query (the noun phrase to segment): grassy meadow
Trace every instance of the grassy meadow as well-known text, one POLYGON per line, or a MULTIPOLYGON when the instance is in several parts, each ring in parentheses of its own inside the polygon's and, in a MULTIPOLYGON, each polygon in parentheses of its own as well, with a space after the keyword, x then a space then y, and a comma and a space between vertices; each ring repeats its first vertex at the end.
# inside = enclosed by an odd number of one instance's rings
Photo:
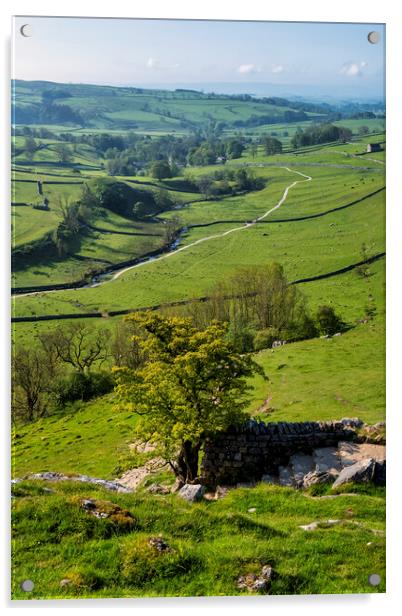
POLYGON ((178 499, 177 495, 151 496, 142 490, 134 495, 111 494, 92 486, 66 482, 46 486, 52 492, 44 492, 44 483, 24 482, 14 486, 15 502, 13 513, 14 545, 13 598, 26 599, 18 583, 20 579, 35 579, 35 588, 30 595, 31 599, 184 596, 230 596, 248 593, 236 587, 239 576, 260 570, 263 565, 271 565, 273 570, 269 594, 324 594, 385 592, 384 527, 385 523, 384 490, 379 488, 345 486, 348 493, 331 500, 311 497, 291 489, 261 484, 254 488, 234 489, 221 501, 190 504, 178 499), (117 506, 123 510, 115 522, 95 518, 80 508, 80 500, 92 498, 104 509, 117 506), (160 554, 150 547, 148 540, 160 535, 173 551, 160 554), (320 528, 310 534, 298 527, 317 520, 322 521, 320 528), (377 588, 370 587, 367 580, 373 570, 383 579, 377 588), (331 526, 325 521, 335 519, 340 522, 331 526), (30 533, 35 523, 35 541, 30 533))

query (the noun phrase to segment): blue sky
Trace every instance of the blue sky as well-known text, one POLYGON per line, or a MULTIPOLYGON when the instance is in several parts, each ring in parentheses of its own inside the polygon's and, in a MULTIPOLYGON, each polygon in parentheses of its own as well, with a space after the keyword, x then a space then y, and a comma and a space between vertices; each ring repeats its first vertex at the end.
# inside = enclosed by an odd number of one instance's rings
POLYGON ((18 17, 15 21, 14 54, 15 78, 40 79, 59 82, 92 83, 120 85, 185 84, 235 84, 237 91, 253 91, 253 84, 264 84, 294 91, 294 95, 309 88, 313 91, 348 96, 378 97, 382 95, 384 66, 384 25, 253 22, 95 19, 26 17, 18 17), (373 29, 381 33, 380 44, 372 45, 367 40, 367 34, 373 29), (18 29, 25 23, 30 23, 32 36, 23 38, 18 29))

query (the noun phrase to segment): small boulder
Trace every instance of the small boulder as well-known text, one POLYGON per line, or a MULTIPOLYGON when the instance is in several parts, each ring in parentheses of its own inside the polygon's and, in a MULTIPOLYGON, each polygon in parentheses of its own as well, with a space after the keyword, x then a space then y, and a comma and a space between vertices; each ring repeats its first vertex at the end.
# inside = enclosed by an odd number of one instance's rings
POLYGON ((363 460, 356 463, 343 469, 333 484, 332 488, 335 488, 344 484, 352 482, 361 483, 372 481, 374 476, 376 461, 372 458, 369 459, 363 460))
POLYGON ((310 532, 316 530, 320 528, 328 528, 334 525, 342 523, 341 522, 341 520, 337 519, 327 519, 329 520, 320 521, 316 521, 306 525, 300 525, 299 528, 305 531, 310 532))
POLYGON ((303 478, 303 483, 302 481, 303 488, 308 488, 311 486, 316 484, 331 483, 334 481, 334 475, 326 471, 319 471, 315 470, 317 471, 312 471, 306 474, 303 478))
POLYGON ((279 474, 279 484, 286 487, 294 487, 294 478, 291 469, 288 467, 283 466, 279 466, 278 470, 279 474))
POLYGON ((180 491, 180 490, 184 485, 183 481, 182 480, 177 478, 171 488, 171 493, 175 493, 180 491))
POLYGON ((178 491, 178 495, 189 502, 194 502, 198 501, 202 498, 205 491, 205 487, 200 484, 186 484, 178 491))
POLYGON ((298 527, 305 531, 312 531, 317 529, 318 528, 318 524, 317 522, 313 522, 307 525, 301 525, 298 527))
POLYGON ((71 585, 71 579, 69 578, 63 578, 60 582, 60 587, 64 588, 65 587, 71 585))
POLYGON ((218 501, 218 499, 223 498, 227 495, 229 491, 229 487, 227 486, 222 486, 218 485, 216 488, 215 495, 215 497, 218 501))
POLYGON ((299 452, 290 456, 289 462, 293 471, 295 484, 297 487, 301 487, 303 483, 304 476, 310 472, 313 468, 313 460, 312 456, 299 452))
POLYGON ((364 423, 361 419, 354 417, 356 418, 343 418, 340 420, 344 427, 351 428, 358 428, 363 427, 364 423))
POLYGON ((164 541, 162 537, 151 537, 148 541, 148 545, 155 549, 157 551, 161 553, 169 552, 173 552, 173 550, 169 545, 168 543, 164 541))
POLYGON ((272 567, 269 565, 264 565, 259 575, 253 573, 249 573, 243 576, 240 576, 238 579, 237 585, 239 589, 246 589, 250 592, 255 591, 260 592, 267 591, 272 575, 272 567))
POLYGON ((385 486, 386 484, 386 460, 376 460, 375 463, 374 468, 373 481, 376 485, 385 486))
POLYGON ((170 493, 170 489, 168 487, 160 485, 155 483, 148 487, 148 492, 152 494, 166 494, 170 493))

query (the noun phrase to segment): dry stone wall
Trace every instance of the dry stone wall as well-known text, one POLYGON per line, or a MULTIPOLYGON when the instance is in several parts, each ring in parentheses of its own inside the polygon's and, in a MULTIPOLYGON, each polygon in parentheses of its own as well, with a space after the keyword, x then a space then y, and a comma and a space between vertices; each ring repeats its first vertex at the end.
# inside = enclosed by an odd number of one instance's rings
POLYGON ((286 466, 289 461, 290 456, 297 452, 311 453, 314 448, 336 446, 339 441, 357 441, 356 425, 345 420, 325 422, 275 423, 266 423, 250 420, 243 426, 229 429, 226 433, 221 433, 206 442, 201 469, 202 482, 206 485, 214 486, 218 484, 234 484, 240 482, 259 481, 264 474, 275 472, 279 466, 286 466))

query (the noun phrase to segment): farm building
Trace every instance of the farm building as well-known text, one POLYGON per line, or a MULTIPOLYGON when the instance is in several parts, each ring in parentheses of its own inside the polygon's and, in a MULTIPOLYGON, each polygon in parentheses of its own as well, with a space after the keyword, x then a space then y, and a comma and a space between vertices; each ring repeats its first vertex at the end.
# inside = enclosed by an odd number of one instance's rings
POLYGON ((381 145, 378 143, 371 143, 367 144, 367 153, 376 152, 378 152, 382 150, 381 145))

